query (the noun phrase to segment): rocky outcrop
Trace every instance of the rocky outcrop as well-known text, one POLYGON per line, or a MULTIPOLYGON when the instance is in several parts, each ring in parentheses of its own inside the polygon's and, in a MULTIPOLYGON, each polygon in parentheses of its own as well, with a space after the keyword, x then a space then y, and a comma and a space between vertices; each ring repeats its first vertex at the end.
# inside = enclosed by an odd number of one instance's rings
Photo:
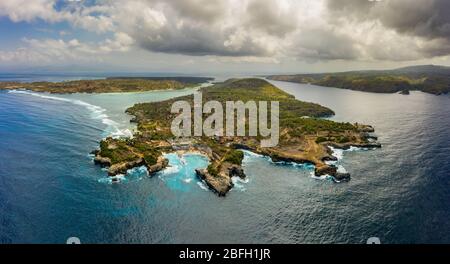
POLYGON ((162 170, 168 166, 168 160, 163 157, 159 157, 156 164, 152 165, 147 164, 144 159, 140 158, 133 161, 120 163, 111 165, 111 162, 109 158, 105 158, 98 155, 95 159, 96 163, 105 167, 109 167, 108 171, 108 175, 112 177, 116 176, 120 174, 126 174, 128 170, 138 167, 142 166, 146 166, 149 174, 153 174, 162 170))
POLYGON ((367 125, 356 124, 357 127, 359 132, 371 133, 375 132, 375 130, 373 126, 367 125))
POLYGON ((152 165, 151 166, 147 165, 147 169, 150 175, 151 174, 152 174, 160 171, 164 169, 168 166, 169 162, 168 160, 161 156, 158 159, 156 164, 152 165))
POLYGON ((289 155, 289 154, 278 151, 274 151, 269 149, 259 149, 255 152, 258 154, 270 157, 273 162, 292 162, 301 164, 302 163, 315 163, 311 161, 303 158, 304 157, 300 157, 293 155, 289 155))
POLYGON ((126 174, 128 170, 145 165, 145 163, 144 159, 140 158, 139 159, 132 161, 115 164, 109 167, 108 174, 110 176, 115 176, 119 174, 126 174))
POLYGON ((231 177, 238 177, 245 180, 246 176, 242 167, 238 165, 231 165, 228 169, 230 178, 231 177))
POLYGON ((351 177, 349 173, 344 173, 338 172, 336 167, 332 165, 324 165, 320 166, 317 166, 315 170, 315 175, 320 177, 321 176, 327 175, 332 176, 335 181, 338 182, 348 181, 352 178, 351 177))
POLYGON ((337 160, 339 159, 334 156, 330 156, 332 155, 328 156, 327 156, 322 159, 324 162, 331 161, 339 161, 337 160))
POLYGON ((212 190, 218 194, 218 196, 224 196, 232 189, 234 185, 232 181, 230 176, 222 173, 220 173, 217 175, 211 175, 208 171, 207 169, 196 169, 196 174, 198 178, 205 182, 208 187, 212 190))
POLYGON ((399 94, 406 95, 410 95, 410 91, 406 89, 401 91, 400 90, 399 94))
POLYGON ((351 177, 349 173, 343 173, 337 172, 333 177, 335 181, 340 182, 345 182, 350 181, 351 177))
MULTIPOLYGON (((332 176, 336 182, 343 182, 350 181, 351 175, 347 173, 338 172, 336 166, 327 164, 316 164, 315 175, 320 177, 326 175, 332 176)), ((339 149, 347 150, 352 147, 372 149, 376 148, 380 148, 383 146, 377 142, 368 142, 366 143, 327 143, 328 147, 333 147, 339 149)), ((366 136, 370 133, 374 133, 373 127, 369 126, 364 126, 364 128, 359 128, 364 130, 367 135, 363 135, 363 137, 368 138, 377 138, 374 136, 366 136)), ((326 162, 327 161, 337 161, 337 158, 331 155, 323 158, 322 161, 326 162)))
POLYGON ((99 155, 96 155, 94 159, 94 163, 97 165, 100 165, 102 167, 110 167, 112 163, 110 158, 106 158, 99 155))
POLYGON ((367 140, 374 140, 374 141, 378 140, 378 137, 370 133, 362 133, 362 138, 363 138, 367 140))
POLYGON ((316 165, 315 171, 315 175, 320 177, 321 176, 328 175, 333 176, 337 174, 337 169, 335 166, 327 165, 318 166, 316 165))
POLYGON ((351 148, 351 147, 362 148, 373 149, 377 148, 381 148, 383 146, 379 143, 375 142, 370 142, 366 143, 342 143, 344 144, 338 143, 329 143, 328 145, 335 148, 340 149, 347 150, 351 148))

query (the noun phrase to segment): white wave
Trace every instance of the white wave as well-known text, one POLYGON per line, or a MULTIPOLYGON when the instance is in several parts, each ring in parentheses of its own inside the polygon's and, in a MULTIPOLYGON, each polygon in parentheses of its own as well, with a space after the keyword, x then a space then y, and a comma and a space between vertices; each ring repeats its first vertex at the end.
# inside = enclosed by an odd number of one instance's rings
POLYGON ((318 180, 325 180, 329 177, 331 176, 328 175, 316 176, 314 172, 313 171, 310 175, 311 178, 318 180))
POLYGON ((309 170, 313 170, 314 169, 314 165, 309 163, 303 163, 291 162, 281 161, 275 162, 268 156, 266 156, 259 154, 246 150, 241 150, 245 153, 243 161, 244 163, 248 162, 253 158, 261 158, 275 165, 291 166, 297 168, 309 170))
POLYGON ((343 159, 344 155, 344 151, 343 149, 339 149, 332 147, 328 147, 330 148, 332 152, 332 156, 336 157, 338 160, 339 161, 343 159))
POLYGON ((201 181, 197 182, 197 185, 202 189, 206 191, 209 191, 207 186, 206 185, 206 184, 201 181))
POLYGON ((247 156, 259 157, 263 157, 263 155, 255 153, 251 151, 247 150, 241 150, 243 153, 249 155, 247 156))
POLYGON ((330 146, 329 148, 332 150, 332 156, 336 157, 338 160, 342 160, 345 152, 366 151, 370 149, 368 148, 364 148, 352 146, 347 149, 343 150, 344 149, 338 149, 330 146))
POLYGON ((231 178, 234 185, 234 189, 241 191, 246 191, 245 183, 246 185, 249 181, 249 179, 248 178, 244 179, 239 178, 241 177, 236 177, 236 176, 231 178))
POLYGON ((38 93, 31 92, 23 90, 12 90, 8 93, 22 94, 34 96, 45 99, 64 102, 70 103, 81 106, 85 107, 89 111, 91 112, 91 118, 97 120, 102 120, 100 121, 108 127, 104 130, 107 132, 107 136, 110 136, 115 138, 124 137, 132 137, 133 133, 128 129, 119 129, 119 124, 109 118, 109 116, 105 113, 107 109, 76 99, 71 99, 54 96, 38 93))
POLYGON ((244 154, 243 162, 247 162, 253 158, 259 158, 263 157, 263 155, 257 154, 253 152, 246 150, 241 150, 244 154))
POLYGON ((340 182, 336 180, 333 176, 329 175, 316 176, 314 172, 311 172, 310 176, 312 179, 324 181, 328 180, 329 181, 333 181, 337 183, 338 183, 340 182))
POLYGON ((352 145, 349 149, 345 150, 346 152, 359 151, 364 151, 369 149, 366 148, 362 148, 353 146, 352 145))
POLYGON ((245 184, 249 183, 249 178, 247 177, 244 179, 243 179, 239 177, 236 176, 232 177, 233 184, 234 183, 241 183, 245 184))
POLYGON ((88 154, 87 157, 91 162, 94 162, 95 156, 94 154, 88 154))
POLYGON ((338 165, 337 168, 337 172, 340 173, 347 173, 346 169, 341 165, 338 165))
POLYGON ((127 138, 131 138, 133 137, 133 133, 132 131, 128 129, 124 129, 120 130, 121 129, 116 129, 116 131, 110 133, 110 136, 114 138, 121 138, 125 137, 127 138))
MULTIPOLYGON (((345 150, 341 149, 334 148, 332 147, 328 147, 330 148, 332 152, 332 156, 333 156, 338 159, 335 161, 326 161, 325 163, 329 165, 332 165, 337 166, 337 172, 342 173, 347 173, 347 170, 341 165, 338 164, 343 160, 345 152, 364 151, 370 150, 367 148, 363 148, 352 146, 350 148, 345 150)), ((334 181, 338 182, 337 180, 334 181)))
POLYGON ((192 182, 193 179, 191 178, 186 178, 182 180, 184 181, 182 182, 188 183, 192 182))
POLYGON ((140 177, 145 176, 149 176, 149 173, 146 166, 139 166, 141 167, 136 167, 131 169, 127 171, 127 176, 135 176, 140 177))
POLYGON ((180 167, 175 165, 176 166, 173 165, 169 166, 160 172, 160 173, 164 175, 169 174, 173 174, 178 173, 181 169, 180 167))
POLYGON ((126 179, 125 175, 121 174, 120 174, 113 177, 105 177, 98 180, 99 183, 104 183, 109 184, 118 183, 126 181, 126 179))

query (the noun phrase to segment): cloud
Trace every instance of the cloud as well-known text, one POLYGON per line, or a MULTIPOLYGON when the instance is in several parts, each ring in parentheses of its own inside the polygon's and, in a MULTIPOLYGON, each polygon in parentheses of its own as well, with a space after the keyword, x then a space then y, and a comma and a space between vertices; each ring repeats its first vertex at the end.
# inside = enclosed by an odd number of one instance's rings
POLYGON ((54 1, 48 0, 37 0, 33 1, 21 0, 2 0, 0 3, 0 16, 8 16, 12 21, 17 22, 23 21, 30 22, 37 18, 40 18, 47 21, 52 22, 60 21, 62 18, 62 14, 58 13, 53 7, 54 5, 54 1))
POLYGON ((114 29, 113 22, 109 14, 104 13, 109 11, 105 6, 99 7, 90 7, 84 6, 83 1, 64 1, 68 3, 59 10, 56 9, 58 0, 0 0, 0 16, 7 16, 12 22, 32 22, 36 20, 42 20, 49 23, 68 22, 73 25, 89 31, 103 33, 114 29))
POLYGON ((361 56, 360 52, 351 36, 338 31, 331 27, 311 27, 301 30, 295 38, 293 45, 289 48, 297 57, 302 58, 308 61, 313 62, 321 60, 354 60, 361 56))
MULTIPOLYGON (((276 63, 293 58, 307 62, 342 60, 351 61, 407 61, 446 56, 450 53, 450 0, 389 0, 377 1, 355 0, 188 0, 112 0, 94 1, 46 0, 0 0, 0 16, 5 16, 15 22, 30 22, 41 20, 51 24, 65 22, 75 28, 95 32, 102 40, 97 43, 77 43, 67 39, 44 39, 25 42, 25 47, 11 52, 2 51, 3 59, 14 57, 31 58, 53 57, 97 59, 106 54, 136 50, 145 50, 153 53, 174 54, 192 56, 210 56, 214 61, 276 63), (49 45, 58 52, 48 52, 38 44, 49 45)), ((69 37, 63 33, 59 37, 69 37)))
POLYGON ((137 46, 152 52, 156 52, 197 56, 203 56, 207 55, 218 56, 249 57, 272 56, 280 52, 281 46, 280 38, 296 30, 298 23, 299 12, 304 11, 295 0, 193 0, 189 1, 181 0, 132 0, 100 1, 95 5, 88 6, 82 1, 76 1, 64 6, 60 10, 56 9, 57 0, 36 0, 31 8, 23 9, 24 0, 5 0, 0 3, 0 15, 8 16, 12 20, 17 22, 22 21, 30 22, 39 19, 52 23, 65 21, 76 27, 100 33, 121 31, 133 38, 137 46))
POLYGON ((450 17, 448 14, 450 10, 450 2, 447 0, 417 0, 413 1, 407 0, 386 0, 379 2, 375 2, 352 0, 344 0, 338 1, 328 0, 328 8, 337 15, 351 17, 363 21, 368 21, 379 20, 381 24, 387 28, 393 29, 400 33, 430 38, 450 38, 450 17))
POLYGON ((115 52, 124 52, 129 50, 134 43, 133 39, 123 32, 119 32, 114 35, 114 38, 110 39, 109 38, 99 43, 88 43, 82 42, 77 39, 72 39, 67 41, 60 39, 32 39, 24 38, 23 41, 24 46, 12 51, 0 51, 0 62, 7 62, 16 64, 26 62, 42 64, 45 63, 49 63, 84 62, 93 62, 102 61, 102 56, 115 52))
POLYGON ((249 29, 261 31, 274 36, 282 37, 296 30, 298 26, 298 12, 288 1, 280 1, 275 5, 273 1, 267 0, 261 0, 257 1, 251 1, 247 7, 247 13, 244 18, 245 24, 249 29))
MULTIPOLYGON (((264 11, 253 12, 259 0, 246 0, 242 1, 230 0, 206 0, 182 1, 178 0, 166 1, 144 1, 134 0, 123 3, 115 15, 116 21, 123 21, 117 25, 121 30, 129 33, 141 47, 150 51, 197 56, 211 55, 218 56, 267 56, 275 54, 274 38, 285 33, 286 20, 270 19, 271 28, 260 27, 261 15, 265 15, 264 11)), ((280 5, 275 1, 265 1, 275 6, 280 5)), ((295 22, 290 27, 295 29, 295 22)))
MULTIPOLYGON (((372 43, 366 43, 368 48, 372 48, 372 53, 376 59, 388 59, 390 56, 393 60, 429 58, 439 56, 445 56, 450 54, 450 16, 448 15, 450 11, 450 1, 446 0, 417 0, 413 1, 405 0, 385 0, 378 2, 374 2, 354 0, 344 0, 338 1, 328 0, 327 5, 331 17, 335 18, 333 21, 342 26, 346 24, 355 27, 370 24, 371 28, 366 35, 377 34, 378 38, 372 43), (375 42, 383 43, 383 45, 379 45, 376 50, 373 50, 375 42), (404 56, 405 51, 409 51, 409 56, 404 56), (388 55, 389 50, 395 51, 388 55), (401 53, 397 57, 395 53, 401 53), (409 45, 405 44, 409 41, 409 45)), ((365 42, 361 37, 361 42, 365 42)))

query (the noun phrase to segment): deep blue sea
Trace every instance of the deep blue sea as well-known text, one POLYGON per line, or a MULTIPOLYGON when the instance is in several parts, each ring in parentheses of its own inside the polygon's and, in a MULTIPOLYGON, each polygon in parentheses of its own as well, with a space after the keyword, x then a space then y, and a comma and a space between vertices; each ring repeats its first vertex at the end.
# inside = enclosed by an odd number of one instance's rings
MULTIPOLYGON (((339 158, 338 165, 352 174, 352 180, 347 183, 336 184, 329 180, 312 178, 312 166, 274 164, 269 159, 249 153, 245 154, 244 167, 249 179, 244 182, 236 180, 236 187, 224 198, 219 198, 198 181, 193 172, 194 168, 206 167, 208 162, 204 157, 193 154, 182 156, 168 155, 171 167, 149 178, 144 168, 130 171, 119 184, 111 184, 104 170, 94 165, 89 154, 103 137, 110 135, 129 135, 134 129, 123 110, 137 102, 155 101, 192 93, 194 89, 142 93, 87 95, 53 95, 22 92, 0 92, 0 243, 64 243, 68 237, 78 237, 84 243, 365 243, 369 237, 379 237, 382 243, 450 243, 450 96, 437 96, 416 92, 408 96, 393 94, 375 94, 281 82, 271 82, 302 100, 315 102, 331 108, 337 113, 333 120, 367 123, 374 126, 383 148, 379 150, 355 150, 335 153, 339 158)), ((51 77, 40 77, 45 80, 58 80, 51 77)), ((21 77, 33 80, 36 76, 21 77)))

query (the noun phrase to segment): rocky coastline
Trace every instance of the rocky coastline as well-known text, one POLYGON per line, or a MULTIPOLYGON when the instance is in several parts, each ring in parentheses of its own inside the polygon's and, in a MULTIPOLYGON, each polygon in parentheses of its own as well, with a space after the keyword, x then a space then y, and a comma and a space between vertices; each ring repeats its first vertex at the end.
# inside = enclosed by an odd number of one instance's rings
MULTIPOLYGON (((292 162, 302 164, 311 164, 315 166, 314 174, 319 177, 329 175, 337 182, 350 181, 351 174, 339 172, 337 167, 329 161, 337 161, 333 154, 332 148, 347 150, 352 147, 372 149, 380 148, 381 144, 376 142, 375 130, 371 125, 340 123, 318 118, 303 118, 301 117, 315 114, 320 117, 328 114, 332 111, 318 105, 300 102, 265 81, 258 79, 245 79, 241 80, 232 80, 202 89, 204 96, 207 100, 215 100, 232 95, 239 99, 248 95, 242 88, 251 87, 252 95, 256 94, 267 101, 276 96, 279 100, 283 100, 281 116, 287 116, 287 120, 281 119, 280 136, 280 143, 275 147, 263 148, 260 144, 260 138, 252 137, 214 137, 174 138, 170 129, 170 107, 175 99, 162 102, 139 104, 127 109, 127 112, 135 117, 131 120, 137 123, 138 130, 132 139, 120 139, 106 138, 100 144, 100 149, 92 153, 95 155, 94 162, 99 165, 108 168, 108 175, 112 177, 121 174, 126 174, 128 170, 145 165, 150 175, 162 170, 168 166, 168 162, 164 157, 164 153, 179 152, 177 153, 196 152, 208 157, 210 164, 207 169, 199 169, 195 171, 197 177, 219 196, 225 196, 234 186, 232 177, 246 178, 245 171, 242 165, 244 154, 241 150, 248 150, 254 153, 269 157, 275 162, 292 162), (244 95, 234 94, 238 92, 244 95)), ((181 100, 189 100, 189 97, 175 98, 181 100)))
POLYGON ((94 161, 95 164, 108 169, 108 174, 110 177, 114 177, 118 175, 124 175, 130 170, 137 167, 145 166, 150 175, 163 170, 169 165, 169 161, 162 156, 158 156, 156 163, 152 164, 146 162, 145 158, 139 157, 137 159, 113 164, 110 158, 101 156, 101 150, 96 150, 91 153, 95 156, 94 161))
MULTIPOLYGON (((338 159, 332 155, 332 151, 330 147, 337 149, 347 150, 353 147, 365 149, 372 149, 381 148, 381 143, 346 143, 342 144, 329 142, 322 145, 326 150, 327 154, 319 159, 307 159, 278 150, 255 148, 241 143, 229 144, 230 149, 238 150, 247 150, 260 155, 270 157, 273 162, 282 162, 302 164, 311 164, 315 166, 314 175, 318 177, 327 175, 332 177, 337 182, 343 182, 348 181, 352 178, 349 173, 338 172, 337 167, 331 164, 327 164, 328 161, 335 161, 338 159)), ((198 178, 202 181, 214 192, 219 196, 224 197, 234 186, 232 178, 237 177, 244 179, 247 177, 245 173, 244 168, 240 165, 225 162, 220 165, 219 171, 212 173, 207 169, 196 169, 195 171, 198 178)), ((108 168, 108 174, 111 178, 121 174, 126 174, 128 170, 138 167, 145 166, 151 175, 165 169, 169 165, 167 160, 163 156, 159 156, 156 163, 151 165, 147 164, 143 158, 117 164, 113 164, 109 158, 101 156, 99 150, 92 153, 95 154, 94 162, 98 165, 108 168)), ((212 164, 224 158, 216 153, 210 148, 200 144, 192 143, 188 146, 184 145, 180 145, 172 142, 172 150, 169 152, 175 152, 181 155, 185 153, 198 153, 207 157, 212 164)))

